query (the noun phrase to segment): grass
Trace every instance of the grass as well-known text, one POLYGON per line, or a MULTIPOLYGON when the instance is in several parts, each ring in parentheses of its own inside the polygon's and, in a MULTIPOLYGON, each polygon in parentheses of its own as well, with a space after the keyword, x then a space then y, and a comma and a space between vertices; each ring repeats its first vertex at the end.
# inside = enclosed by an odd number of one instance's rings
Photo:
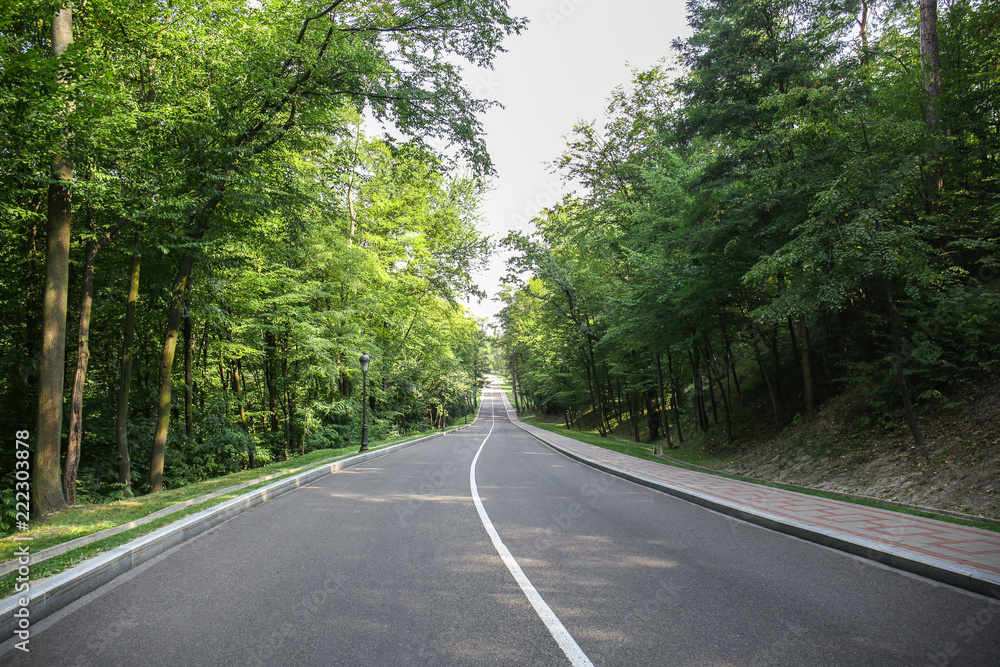
POLYGON ((1000 533, 1000 526, 993 524, 899 506, 871 499, 748 478, 713 470, 700 470, 699 468, 716 468, 726 464, 728 459, 711 456, 690 443, 669 451, 669 456, 684 462, 679 464, 654 455, 651 444, 624 441, 601 436, 595 432, 571 430, 564 426, 542 421, 533 416, 525 414, 520 416, 521 421, 595 446, 643 459, 677 467, 705 472, 726 478, 840 501, 968 526, 1000 533))
MULTIPOLYGON (((139 520, 162 509, 230 487, 273 475, 277 476, 201 502, 150 522, 80 547, 31 567, 31 581, 36 582, 42 578, 57 574, 97 554, 110 550, 168 524, 289 476, 296 470, 333 458, 349 456, 358 450, 356 445, 348 448, 319 450, 260 468, 242 471, 158 493, 101 504, 74 506, 47 516, 44 521, 33 522, 29 529, 16 532, 19 542, 8 536, 0 539, 0 562, 11 560, 18 548, 28 544, 33 554, 78 538, 139 520)), ((0 580, 0 598, 13 594, 17 575, 15 571, 0 580)), ((430 431, 373 443, 372 448, 380 448, 432 434, 437 431, 430 431)))

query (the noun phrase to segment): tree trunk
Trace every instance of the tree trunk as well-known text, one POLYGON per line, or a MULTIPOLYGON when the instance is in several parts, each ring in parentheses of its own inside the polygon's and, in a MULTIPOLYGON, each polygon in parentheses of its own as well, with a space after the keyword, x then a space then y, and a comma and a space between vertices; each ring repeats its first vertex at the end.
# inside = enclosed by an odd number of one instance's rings
POLYGON ((943 168, 941 162, 940 129, 940 99, 942 88, 942 69, 939 51, 937 29, 937 0, 919 0, 920 16, 920 50, 923 79, 926 95, 924 107, 924 117, 931 138, 931 142, 928 153, 929 161, 926 177, 927 183, 927 195, 930 209, 934 210, 937 206, 940 195, 943 190, 943 168))
MULTIPOLYGON (((588 360, 584 354, 584 366, 588 382, 588 393, 590 398, 591 412, 592 416, 596 416, 598 414, 597 405, 594 387, 595 383, 592 375, 592 371, 588 360)), ((603 425, 599 420, 598 425, 599 430, 603 429, 603 425)))
POLYGON ((182 258, 176 278, 172 288, 167 327, 159 371, 159 387, 157 407, 157 419, 154 433, 149 480, 151 493, 162 492, 166 442, 170 419, 172 384, 172 369, 176 348, 177 339, 183 316, 185 292, 190 282, 194 261, 193 256, 187 255, 182 258))
POLYGON ((771 340, 769 342, 765 337, 764 341, 772 355, 776 377, 775 384, 779 398, 786 414, 795 414, 789 410, 789 403, 784 388, 784 382, 782 374, 782 368, 780 352, 778 340, 778 327, 776 323, 772 330, 771 340))
POLYGON ((185 406, 184 410, 185 420, 185 433, 188 438, 193 438, 192 405, 192 387, 193 383, 192 374, 193 339, 192 338, 192 320, 189 312, 184 314, 184 365, 185 387, 185 406))
MULTIPOLYGON (((39 378, 39 392, 32 485, 35 514, 40 516, 64 506, 65 502, 60 479, 60 460, 65 362, 65 349, 71 219, 71 192, 69 186, 73 179, 74 164, 67 145, 63 145, 51 165, 52 181, 48 190, 46 268, 42 333, 42 357, 39 378)), ((72 41, 72 9, 68 4, 56 14, 52 26, 52 53, 56 58, 65 52, 72 41)), ((58 83, 65 83, 64 74, 57 74, 58 83)))
MULTIPOLYGON (((35 398, 38 387, 38 369, 41 357, 42 327, 42 300, 39 296, 43 281, 39 279, 39 269, 43 263, 37 259, 42 256, 38 251, 38 226, 35 222, 31 227, 20 254, 25 258, 24 269, 25 278, 24 307, 24 336, 25 356, 18 375, 22 380, 20 390, 27 401, 35 398)), ((27 207, 37 213, 48 195, 40 193, 31 198, 27 207)))
MULTIPOLYGON (((709 337, 703 333, 705 345, 705 357, 708 368, 710 394, 712 398, 713 414, 715 418, 715 425, 719 423, 715 394, 713 387, 717 386, 721 395, 723 401, 726 419, 728 420, 730 415, 727 388, 723 383, 723 375, 728 381, 728 371, 721 373, 721 365, 711 345, 709 337)), ((727 433, 730 433, 730 429, 727 423, 727 433)))
MULTIPOLYGON (((678 401, 678 389, 676 384, 672 362, 672 352, 668 347, 668 370, 671 389, 671 404, 675 417, 675 421, 678 433, 678 442, 683 444, 684 440, 681 428, 681 418, 678 401)), ((679 444, 671 448, 679 448, 679 444)))
POLYGON ((277 371, 277 347, 274 333, 268 330, 264 335, 266 355, 265 360, 265 381, 267 392, 267 402, 270 419, 270 430, 273 434, 279 431, 278 406, 278 395, 276 379, 277 371))
POLYGON ((731 372, 734 383, 741 406, 745 405, 745 399, 741 387, 738 376, 730 338, 728 334, 728 328, 723 325, 723 329, 726 351, 726 360, 727 372, 731 372))
POLYGON ((92 309, 94 285, 94 268, 98 247, 97 241, 91 239, 86 242, 85 259, 82 279, 83 285, 78 332, 78 345, 77 362, 70 402, 70 425, 66 456, 66 463, 62 481, 64 499, 68 505, 74 505, 76 500, 76 481, 81 449, 83 395, 90 354, 89 345, 89 327, 92 309))
POLYGON ((696 422, 699 429, 703 433, 709 431, 709 426, 707 414, 704 404, 703 388, 699 355, 699 351, 696 343, 693 350, 689 351, 689 358, 692 368, 694 383, 694 403, 696 422))
MULTIPOLYGON (((620 425, 625 419, 625 410, 622 409, 622 382, 617 382, 618 390, 616 393, 612 393, 611 380, 609 376, 608 381, 608 392, 614 401, 614 415, 620 425)), ((631 401, 629 407, 629 412, 632 412, 631 401)))
POLYGON ((867 0, 862 0, 861 5, 861 14, 857 21, 862 44, 862 50, 868 50, 868 20, 869 6, 867 0))
POLYGON ((801 361, 804 385, 804 392, 806 416, 808 421, 813 421, 816 417, 816 413, 813 388, 813 382, 810 358, 810 348, 808 334, 808 329, 806 323, 805 314, 800 313, 798 317, 799 335, 801 343, 801 361))
MULTIPOLYGON (((283 395, 284 419, 284 435, 285 449, 284 454, 287 461, 293 443, 291 429, 292 403, 290 399, 289 392, 288 372, 287 363, 287 335, 283 335, 281 343, 282 347, 281 364, 283 395)), ((348 447, 350 444, 350 436, 348 432, 348 447)))
POLYGON ((601 389, 595 355, 593 349, 592 342, 588 337, 587 342, 588 359, 593 376, 594 396, 596 400, 597 419, 599 434, 603 437, 608 436, 608 424, 606 416, 606 409, 601 389))
POLYGON ((511 359, 511 376, 512 394, 515 412, 519 412, 517 383, 516 376, 516 360, 513 356, 511 359))
POLYGON ((801 361, 801 353, 797 343, 795 331, 795 326, 793 323, 792 316, 788 314, 787 321, 788 330, 794 358, 801 361))
POLYGON ((247 438, 248 469, 255 469, 255 448, 245 410, 245 383, 243 379, 241 364, 241 360, 237 359, 233 367, 233 388, 237 398, 239 413, 239 423, 247 438))
POLYGON ((611 420, 613 415, 617 421, 617 425, 624 423, 624 416, 623 401, 620 382, 618 382, 618 389, 616 393, 612 384, 611 375, 605 363, 605 378, 608 390, 608 404, 610 404, 610 409, 606 408, 608 432, 613 431, 611 420))
MULTIPOLYGON (((647 427, 649 431, 649 438, 651 443, 655 443, 660 437, 661 416, 662 408, 656 404, 656 389, 650 389, 642 393, 645 399, 645 403, 647 422, 647 427)), ((659 446, 654 446, 654 453, 658 453, 659 446)))
POLYGON ((116 418, 116 434, 118 453, 119 482, 124 485, 125 497, 132 497, 131 480, 131 467, 127 429, 127 422, 129 410, 129 399, 132 374, 135 311, 138 294, 141 259, 142 237, 140 232, 136 232, 134 242, 134 253, 129 278, 129 290, 126 304, 123 346, 116 418))
MULTIPOLYGON (((66 458, 66 466, 63 476, 63 491, 66 502, 71 505, 75 504, 76 498, 75 487, 81 452, 82 434, 82 414, 86 377, 90 358, 89 331, 93 301, 96 257, 103 244, 111 240, 121 223, 117 223, 99 239, 95 238, 88 240, 85 246, 85 258, 82 277, 82 292, 78 331, 77 362, 70 402, 70 424, 66 458)), ((88 206, 87 221, 89 230, 96 232, 92 207, 88 206)))
POLYGON ((670 431, 669 417, 665 397, 665 391, 661 361, 661 355, 657 351, 655 358, 657 373, 659 408, 658 412, 660 419, 661 427, 667 439, 668 448, 672 449, 674 448, 670 431))
POLYGON ((753 347, 758 365, 761 375, 764 380, 768 390, 774 416, 775 426, 780 427, 782 422, 779 412, 778 400, 774 386, 766 371, 762 356, 757 343, 757 335, 755 331, 753 338, 753 347))
POLYGON ((907 423, 915 444, 919 447, 925 446, 925 440, 917 421, 905 374, 900 340, 898 314, 891 284, 887 278, 883 278, 888 302, 890 318, 892 350, 895 374, 900 391, 907 423))
MULTIPOLYGON (((718 386, 723 405, 724 413, 724 422, 726 430, 727 440, 732 443, 733 440, 731 408, 727 390, 723 384, 719 371, 719 363, 713 352, 711 360, 708 357, 710 350, 706 345, 706 360, 708 363, 708 370, 710 389, 713 384, 718 386)), ((715 407, 713 401, 713 412, 715 407)))
POLYGON ((634 435, 635 442, 641 442, 639 420, 640 416, 639 401, 635 391, 629 392, 629 402, 631 415, 631 419, 634 435))

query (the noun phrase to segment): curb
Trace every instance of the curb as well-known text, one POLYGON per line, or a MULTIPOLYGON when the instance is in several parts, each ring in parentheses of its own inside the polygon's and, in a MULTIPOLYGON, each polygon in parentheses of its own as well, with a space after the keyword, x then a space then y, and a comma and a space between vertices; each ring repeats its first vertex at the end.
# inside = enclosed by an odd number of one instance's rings
POLYGON ((688 490, 684 490, 639 474, 627 472, 565 449, 526 428, 519 420, 510 420, 525 432, 561 454, 599 470, 729 516, 773 530, 881 563, 889 566, 1000 600, 1000 577, 945 561, 941 559, 891 547, 873 540, 867 540, 808 524, 794 521, 765 512, 723 502, 688 490))
MULTIPOLYGON (((174 513, 211 500, 219 496, 238 491, 244 488, 282 477, 291 477, 298 473, 318 468, 338 460, 349 458, 351 454, 350 453, 269 475, 208 493, 201 496, 170 505, 133 521, 79 537, 53 546, 31 554, 31 566, 38 565, 50 559, 68 552, 108 538, 122 532, 136 528, 174 513)), ((19 560, 15 558, 0 564, 0 577, 4 577, 19 569, 19 560)))
POLYGON ((31 625, 56 612, 133 568, 255 506, 301 487, 322 477, 466 427, 461 427, 373 450, 356 456, 327 463, 260 488, 167 525, 107 552, 98 555, 68 570, 48 578, 24 591, 0 600, 0 643, 28 630, 19 630, 19 620, 30 619, 31 625), (20 604, 26 598, 27 604, 20 604))

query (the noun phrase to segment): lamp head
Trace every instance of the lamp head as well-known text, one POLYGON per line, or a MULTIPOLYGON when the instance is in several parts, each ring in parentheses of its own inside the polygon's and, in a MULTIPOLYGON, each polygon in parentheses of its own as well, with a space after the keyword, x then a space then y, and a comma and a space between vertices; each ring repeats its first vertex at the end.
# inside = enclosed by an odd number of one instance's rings
POLYGON ((363 353, 359 360, 361 367, 363 373, 367 373, 369 365, 371 358, 367 353, 363 353))

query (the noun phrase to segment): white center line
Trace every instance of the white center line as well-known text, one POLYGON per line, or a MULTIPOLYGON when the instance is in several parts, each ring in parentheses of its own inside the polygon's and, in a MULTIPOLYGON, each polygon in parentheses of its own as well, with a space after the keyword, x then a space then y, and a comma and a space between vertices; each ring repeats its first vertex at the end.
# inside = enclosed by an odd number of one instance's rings
POLYGON ((502 560, 515 579, 539 617, 546 626, 572 665, 576 667, 594 667, 592 663, 556 615, 535 588, 503 542, 488 515, 479 496, 476 480, 476 466, 480 455, 495 426, 495 415, 493 411, 493 400, 491 400, 491 417, 493 421, 490 430, 473 459, 470 470, 470 480, 471 494, 482 522, 502 560))

